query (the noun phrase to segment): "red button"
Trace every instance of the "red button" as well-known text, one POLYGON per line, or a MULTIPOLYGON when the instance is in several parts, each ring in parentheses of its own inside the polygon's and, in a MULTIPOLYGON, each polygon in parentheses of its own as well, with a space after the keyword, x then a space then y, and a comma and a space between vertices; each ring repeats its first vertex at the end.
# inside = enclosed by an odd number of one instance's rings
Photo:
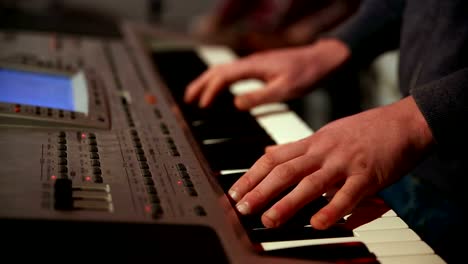
POLYGON ((157 104, 156 103, 157 101, 155 96, 151 94, 146 94, 145 97, 146 102, 151 105, 157 104))

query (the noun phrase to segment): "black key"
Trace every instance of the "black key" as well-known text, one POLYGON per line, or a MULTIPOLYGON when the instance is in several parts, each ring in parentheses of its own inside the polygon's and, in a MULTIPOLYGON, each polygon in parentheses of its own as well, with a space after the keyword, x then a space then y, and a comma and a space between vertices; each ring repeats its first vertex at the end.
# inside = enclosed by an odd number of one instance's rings
POLYGON ((253 137, 245 137, 243 138, 237 138, 227 139, 224 141, 213 144, 205 144, 201 146, 203 153, 210 164, 211 168, 215 171, 231 169, 241 169, 250 168, 264 153, 266 147, 275 143, 271 138, 253 137))
POLYGON ((223 138, 234 137, 257 136, 267 136, 267 135, 263 128, 260 126, 252 115, 248 113, 242 113, 232 118, 213 119, 207 120, 200 120, 192 123, 192 127, 191 129, 198 140, 209 139, 223 138))
POLYGON ((259 228, 251 230, 248 230, 248 234, 252 242, 257 243, 279 241, 285 241, 307 239, 337 238, 338 237, 352 237, 353 235, 352 230, 346 229, 342 224, 337 224, 324 230, 318 230, 314 228, 309 226, 305 227, 289 227, 267 228, 259 228))
POLYGON ((226 194, 232 186, 244 173, 231 173, 233 174, 219 175, 217 178, 218 183, 226 194))
POLYGON ((186 86, 208 68, 205 64, 193 50, 175 50, 173 51, 159 51, 153 52, 152 57, 154 63, 159 73, 162 77, 175 97, 179 99, 183 98, 183 96, 186 86))
POLYGON ((365 244, 361 242, 349 242, 347 243, 326 244, 320 245, 315 245, 295 247, 266 251, 261 254, 264 255, 278 257, 295 258, 299 259, 316 260, 331 261, 335 263, 343 261, 346 263, 364 263, 368 264, 373 263, 379 263, 377 260, 375 255, 369 251, 365 244))

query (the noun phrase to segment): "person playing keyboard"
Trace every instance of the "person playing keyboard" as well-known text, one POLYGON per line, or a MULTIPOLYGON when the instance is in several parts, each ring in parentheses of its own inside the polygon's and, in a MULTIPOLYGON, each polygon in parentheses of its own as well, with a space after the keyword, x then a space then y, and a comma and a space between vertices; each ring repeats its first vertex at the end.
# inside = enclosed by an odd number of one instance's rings
POLYGON ((197 103, 201 108, 209 106, 220 92, 234 82, 242 79, 255 78, 265 81, 264 89, 236 96, 235 105, 240 109, 249 109, 257 105, 296 98, 309 92, 311 87, 328 78, 345 65, 361 63, 391 49, 399 49, 399 84, 403 97, 396 102, 364 111, 329 123, 310 136, 295 142, 268 147, 263 155, 228 191, 241 214, 250 214, 260 209, 277 195, 291 186, 297 186, 262 215, 262 222, 267 227, 277 227, 293 216, 302 206, 328 192, 335 193, 330 202, 310 218, 310 224, 317 229, 325 229, 350 212, 366 196, 378 193, 447 263, 461 258, 463 253, 458 250, 467 233, 463 224, 468 207, 463 202, 467 179, 468 157, 465 150, 468 145, 468 128, 466 120, 468 111, 468 2, 461 0, 442 1, 368 0, 363 2, 357 13, 331 33, 308 45, 257 53, 234 62, 210 68, 186 87, 185 98, 186 103, 197 103))

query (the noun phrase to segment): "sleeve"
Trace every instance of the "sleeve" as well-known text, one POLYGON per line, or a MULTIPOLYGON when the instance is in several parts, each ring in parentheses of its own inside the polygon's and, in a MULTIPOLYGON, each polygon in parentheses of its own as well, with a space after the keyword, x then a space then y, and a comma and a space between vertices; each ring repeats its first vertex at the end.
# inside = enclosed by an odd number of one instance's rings
POLYGON ((215 13, 219 20, 220 25, 224 26, 233 24, 244 18, 248 14, 262 2, 261 0, 244 1, 230 0, 220 0, 215 7, 215 13))
POLYGON ((429 83, 425 85, 413 88, 410 92, 428 123, 439 148, 443 153, 451 153, 455 155, 466 152, 468 144, 468 68, 465 67, 440 79, 429 83))
POLYGON ((380 54, 389 50, 397 49, 399 45, 401 24, 405 4, 405 0, 364 0, 355 14, 348 19, 327 35, 329 37, 335 37, 347 44, 351 51, 353 61, 359 60, 367 62, 373 59, 380 54))

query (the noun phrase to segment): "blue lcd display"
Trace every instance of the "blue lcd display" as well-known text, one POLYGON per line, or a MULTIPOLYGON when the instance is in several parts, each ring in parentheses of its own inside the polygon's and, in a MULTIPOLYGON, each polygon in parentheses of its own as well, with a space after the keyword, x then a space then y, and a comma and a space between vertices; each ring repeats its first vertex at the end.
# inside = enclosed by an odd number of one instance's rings
POLYGON ((71 78, 65 75, 59 75, 25 71, 0 68, 0 101, 7 103, 21 104, 60 109, 72 111, 76 111, 72 82, 71 78))

